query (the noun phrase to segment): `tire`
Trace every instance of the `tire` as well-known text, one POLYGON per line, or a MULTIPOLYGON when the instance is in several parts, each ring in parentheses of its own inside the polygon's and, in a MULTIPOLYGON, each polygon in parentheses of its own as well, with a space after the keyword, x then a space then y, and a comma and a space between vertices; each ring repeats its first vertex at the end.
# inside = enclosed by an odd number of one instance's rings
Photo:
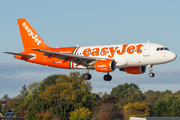
POLYGON ((156 75, 154 73, 150 73, 149 75, 150 77, 154 77, 156 75))
POLYGON ((92 78, 91 74, 84 73, 86 74, 83 75, 83 79, 88 80, 90 80, 92 78))

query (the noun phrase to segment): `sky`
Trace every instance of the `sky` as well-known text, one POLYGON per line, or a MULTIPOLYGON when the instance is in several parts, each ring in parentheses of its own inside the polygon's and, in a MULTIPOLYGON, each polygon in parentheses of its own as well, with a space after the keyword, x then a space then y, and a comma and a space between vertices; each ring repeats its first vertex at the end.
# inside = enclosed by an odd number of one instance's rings
POLYGON ((48 76, 55 74, 68 74, 71 72, 77 71, 83 74, 85 70, 80 71, 78 70, 70 70, 48 67, 30 63, 15 59, 12 55, 5 54, 1 52, 20 52, 24 51, 18 26, 17 21, 18 18, 26 18, 28 21, 41 37, 48 46, 55 47, 84 46, 114 44, 137 43, 146 43, 148 39, 151 42, 166 45, 169 49, 177 54, 177 58, 175 61, 165 64, 153 66, 153 71, 155 74, 155 78, 150 78, 148 67, 145 74, 139 75, 131 75, 124 72, 121 72, 117 69, 111 73, 113 77, 112 81, 108 82, 103 80, 104 73, 102 73, 91 70, 92 78, 90 81, 93 89, 92 92, 98 93, 99 92, 105 92, 110 93, 113 87, 126 83, 133 83, 138 85, 143 92, 150 90, 159 91, 171 90, 173 92, 180 90, 180 61, 179 56, 180 52, 179 48, 180 42, 180 0, 153 0, 149 1, 135 0, 130 0, 126 1, 122 0, 75 0, 67 0, 69 1, 55 0, 51 1, 47 0, 33 0, 29 1, 15 0, 17 1, 2 0, 0 3, 0 76, 0 98, 7 94, 11 97, 17 96, 22 88, 23 84, 27 86, 32 83, 42 81, 48 76))

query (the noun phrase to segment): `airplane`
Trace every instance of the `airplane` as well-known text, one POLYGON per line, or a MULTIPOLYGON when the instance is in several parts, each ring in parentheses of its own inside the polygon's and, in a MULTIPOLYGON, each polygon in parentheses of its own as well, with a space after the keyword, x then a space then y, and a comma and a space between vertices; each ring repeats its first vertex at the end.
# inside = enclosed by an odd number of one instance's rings
POLYGON ((152 67, 155 65, 167 63, 172 61, 176 59, 177 55, 173 52, 169 50, 166 46, 160 44, 147 42, 147 43, 124 44, 110 45, 88 46, 83 47, 79 46, 73 47, 53 48, 46 45, 45 43, 29 23, 25 18, 17 19, 24 48, 24 52, 17 53, 9 52, 3 52, 5 53, 14 55, 15 58, 25 61, 42 65, 53 67, 68 69, 86 69, 87 73, 83 74, 83 78, 86 80, 90 80, 92 77, 88 70, 95 70, 101 72, 108 73, 103 76, 105 81, 111 81, 112 77, 109 73, 114 71, 117 67, 121 71, 123 71, 127 73, 136 75, 137 74, 143 74, 146 70, 146 66, 148 66, 150 72, 148 76, 153 77, 156 75, 152 71, 152 67))

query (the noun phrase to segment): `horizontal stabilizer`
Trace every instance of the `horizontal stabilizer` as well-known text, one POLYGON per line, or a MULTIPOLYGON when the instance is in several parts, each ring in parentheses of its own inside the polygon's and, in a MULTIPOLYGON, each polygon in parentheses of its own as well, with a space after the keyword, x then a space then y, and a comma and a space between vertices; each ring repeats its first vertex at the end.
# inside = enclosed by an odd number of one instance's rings
POLYGON ((16 53, 8 52, 3 52, 3 53, 15 55, 19 55, 25 57, 29 59, 35 57, 33 55, 29 55, 16 53))

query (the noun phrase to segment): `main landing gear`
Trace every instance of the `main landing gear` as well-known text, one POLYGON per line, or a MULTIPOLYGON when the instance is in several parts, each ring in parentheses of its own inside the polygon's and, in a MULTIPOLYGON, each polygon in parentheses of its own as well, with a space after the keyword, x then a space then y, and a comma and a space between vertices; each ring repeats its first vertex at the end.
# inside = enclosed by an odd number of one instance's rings
MULTIPOLYGON (((87 73, 83 74, 83 79, 88 80, 90 80, 92 77, 90 73, 89 75, 89 70, 87 68, 87 73)), ((112 80, 112 76, 108 74, 110 73, 109 72, 105 75, 103 76, 105 77, 103 77, 105 81, 111 81, 112 80)))
POLYGON ((154 77, 156 75, 152 72, 153 68, 152 70, 152 65, 148 65, 150 73, 149 74, 150 77, 154 77))
POLYGON ((107 75, 103 75, 105 76, 103 77, 105 81, 111 81, 112 80, 112 76, 108 74, 110 73, 108 71, 107 75))
POLYGON ((83 78, 86 80, 90 80, 92 77, 90 73, 89 75, 89 70, 87 68, 87 73, 83 74, 83 78))

